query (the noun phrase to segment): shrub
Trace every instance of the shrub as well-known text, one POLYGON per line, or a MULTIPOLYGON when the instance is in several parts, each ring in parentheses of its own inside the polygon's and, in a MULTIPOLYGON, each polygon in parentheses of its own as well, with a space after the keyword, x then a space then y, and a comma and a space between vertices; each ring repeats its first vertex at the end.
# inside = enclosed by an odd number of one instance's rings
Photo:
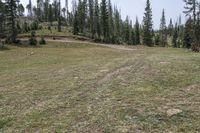
POLYGON ((200 49, 198 45, 193 43, 191 48, 193 52, 200 52, 200 49))
POLYGON ((4 47, 4 41, 3 43, 0 39, 0 49, 3 49, 4 47))
POLYGON ((51 31, 51 26, 48 26, 48 30, 51 31))
POLYGON ((39 44, 43 45, 47 43, 46 42, 44 38, 45 37, 41 37, 41 41, 40 39, 39 44))
POLYGON ((31 34, 31 38, 29 40, 29 44, 35 46, 37 45, 37 41, 35 35, 35 31, 32 31, 31 34))
POLYGON ((31 29, 34 30, 38 30, 39 26, 38 21, 34 21, 31 25, 31 29))

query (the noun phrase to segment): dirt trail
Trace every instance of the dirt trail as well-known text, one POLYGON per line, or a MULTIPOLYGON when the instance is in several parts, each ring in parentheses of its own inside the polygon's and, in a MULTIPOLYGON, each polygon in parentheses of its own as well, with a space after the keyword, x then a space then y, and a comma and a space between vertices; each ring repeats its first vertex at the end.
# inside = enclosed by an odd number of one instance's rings
MULTIPOLYGON (((45 38, 46 41, 53 42, 58 42, 71 43, 86 44, 88 44, 100 46, 107 47, 120 50, 131 51, 137 50, 136 48, 132 49, 134 48, 129 48, 125 46, 121 45, 111 44, 95 43, 96 42, 86 41, 76 40, 71 38, 61 37, 59 39, 55 39, 54 37, 54 39, 50 37, 45 38)), ((20 40, 26 41, 29 39, 26 37, 22 37, 24 38, 20 38, 20 40)))
POLYGON ((100 85, 106 82, 107 81, 108 81, 114 77, 124 73, 132 68, 130 67, 132 66, 125 66, 127 67, 122 67, 114 71, 107 74, 100 80, 99 80, 97 84, 100 85))
POLYGON ((107 47, 115 49, 122 50, 130 51, 137 50, 137 49, 128 48, 128 47, 121 45, 107 44, 97 43, 86 41, 82 41, 70 39, 65 38, 56 40, 51 39, 47 38, 49 39, 45 39, 48 41, 55 42, 61 42, 72 43, 87 44, 85 43, 89 44, 101 46, 107 47))

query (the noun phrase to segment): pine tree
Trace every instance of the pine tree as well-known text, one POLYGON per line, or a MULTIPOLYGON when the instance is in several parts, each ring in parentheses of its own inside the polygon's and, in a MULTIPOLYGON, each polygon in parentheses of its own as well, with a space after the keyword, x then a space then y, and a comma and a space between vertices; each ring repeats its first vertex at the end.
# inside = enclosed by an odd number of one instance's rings
POLYGON ((58 5, 58 32, 61 32, 61 1, 59 0, 58 5))
POLYGON ((116 43, 120 43, 122 39, 120 38, 122 37, 121 34, 121 16, 119 11, 116 6, 114 9, 114 37, 115 35, 114 40, 115 38, 114 42, 116 43))
POLYGON ((99 7, 98 0, 95 0, 94 14, 94 29, 95 35, 97 39, 100 39, 101 34, 100 21, 99 11, 99 7))
POLYGON ((200 4, 199 2, 199 6, 197 14, 197 21, 195 29, 196 29, 195 32, 197 44, 197 50, 198 48, 197 52, 199 52, 200 50, 200 4))
POLYGON ((86 25, 87 11, 87 0, 82 0, 84 1, 79 0, 78 7, 78 13, 77 11, 78 15, 79 24, 78 22, 79 28, 79 32, 85 35, 86 29, 86 25))
POLYGON ((65 5, 66 13, 66 17, 68 20, 69 9, 68 4, 68 0, 65 0, 65 5))
POLYGON ((166 25, 165 12, 163 8, 162 14, 160 26, 160 45, 164 47, 167 45, 167 29, 166 25))
POLYGON ((132 45, 136 45, 136 41, 135 30, 133 28, 131 31, 131 43, 132 45))
POLYGON ((185 4, 186 4, 184 14, 185 12, 186 16, 191 16, 191 17, 193 20, 193 29, 192 27, 193 31, 192 29, 193 33, 192 35, 193 41, 193 46, 192 46, 194 49, 194 51, 198 51, 195 49, 200 49, 200 41, 199 37, 200 39, 198 24, 198 1, 196 0, 184 0, 185 4))
POLYGON ((18 8, 18 15, 20 16, 24 16, 25 9, 23 5, 21 4, 19 4, 17 8, 18 8))
POLYGON ((125 23, 125 42, 128 44, 130 44, 131 40, 130 42, 130 31, 131 33, 130 28, 129 21, 129 17, 127 15, 125 23))
POLYGON ((44 13, 43 15, 44 8, 44 4, 43 0, 37 0, 37 9, 36 14, 37 18, 39 21, 43 21, 44 13))
POLYGON ((62 8, 63 17, 66 18, 66 8, 62 8))
POLYGON ((28 16, 33 17, 33 11, 32 2, 33 1, 29 0, 29 3, 26 7, 28 11, 28 16))
POLYGON ((78 10, 78 6, 76 0, 72 0, 72 7, 71 12, 68 13, 68 22, 69 26, 73 26, 74 24, 75 14, 78 10))
POLYGON ((45 0, 44 5, 44 15, 45 21, 48 21, 49 11, 49 0, 45 0))
POLYGON ((152 29, 153 25, 152 18, 152 11, 150 3, 150 0, 147 0, 145 11, 143 21, 144 24, 143 29, 143 43, 148 46, 153 46, 153 42, 152 29))
POLYGON ((6 18, 7 22, 7 27, 6 25, 7 29, 7 38, 10 43, 12 43, 16 42, 17 31, 16 27, 16 23, 15 23, 17 15, 17 7, 16 0, 6 0, 6 5, 7 13, 6 17, 8 18, 6 18))
POLYGON ((179 47, 183 46, 184 30, 184 27, 181 22, 180 20, 182 20, 180 18, 182 17, 179 17, 179 21, 178 30, 178 34, 177 47, 181 48, 179 47))
POLYGON ((4 3, 0 0, 0 39, 3 37, 5 37, 4 33, 5 31, 5 11, 6 13, 5 8, 5 3, 4 3))
POLYGON ((138 18, 136 18, 135 29, 135 43, 136 45, 140 44, 140 26, 138 20, 138 18))
POLYGON ((54 0, 52 4, 53 17, 53 21, 58 21, 58 16, 59 12, 58 14, 59 7, 58 9, 59 6, 57 0, 54 0))
POLYGON ((101 24, 102 30, 104 41, 108 42, 109 38, 109 23, 108 20, 109 22, 109 17, 108 13, 107 4, 106 0, 102 0, 101 5, 101 24))
POLYGON ((174 29, 173 23, 171 18, 170 21, 170 22, 168 26, 168 32, 169 36, 172 36, 173 34, 173 27, 174 29))
POLYGON ((89 0, 89 4, 88 2, 89 6, 89 28, 91 35, 91 36, 93 39, 95 34, 94 27, 94 1, 93 0, 89 0))
POLYGON ((193 20, 190 18, 189 18, 186 23, 185 25, 184 32, 184 38, 183 42, 184 40, 183 44, 184 42, 184 47, 187 48, 191 48, 192 42, 192 30, 193 20))
POLYGON ((192 13, 192 19, 195 21, 193 21, 195 25, 196 23, 197 12, 196 11, 198 7, 198 3, 197 0, 183 0, 186 4, 186 6, 184 8, 187 10, 183 12, 188 16, 191 16, 192 13))
POLYGON ((50 25, 52 25, 53 19, 53 14, 52 5, 50 3, 49 8, 49 9, 48 13, 49 11, 48 16, 48 20, 50 23, 50 25))
POLYGON ((108 17, 109 15, 108 21, 109 25, 108 23, 109 29, 108 33, 109 31, 109 35, 110 41, 113 37, 114 35, 113 31, 114 33, 114 27, 113 16, 113 12, 112 5, 110 0, 108 0, 108 17))
POLYGON ((178 46, 177 42, 178 36, 178 27, 177 22, 174 29, 173 37, 172 41, 173 47, 177 48, 178 46))
POLYGON ((79 23, 78 18, 78 13, 79 12, 75 11, 74 21, 73 26, 73 33, 74 35, 78 35, 79 29, 79 25, 78 21, 79 23))

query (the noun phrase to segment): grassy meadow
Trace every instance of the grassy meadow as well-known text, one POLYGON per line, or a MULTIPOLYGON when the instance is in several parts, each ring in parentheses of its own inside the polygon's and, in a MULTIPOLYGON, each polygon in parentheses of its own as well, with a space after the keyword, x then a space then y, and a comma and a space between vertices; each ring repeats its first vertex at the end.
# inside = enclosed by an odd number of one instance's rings
POLYGON ((123 50, 95 45, 69 43, 49 42, 48 44, 37 48, 9 46, 9 50, 0 51, 0 132, 4 133, 15 132, 38 132, 101 133, 153 133, 158 132, 175 133, 179 132, 188 133, 200 132, 200 54, 194 53, 185 49, 163 48, 150 48, 141 46, 128 47, 134 50, 123 50))

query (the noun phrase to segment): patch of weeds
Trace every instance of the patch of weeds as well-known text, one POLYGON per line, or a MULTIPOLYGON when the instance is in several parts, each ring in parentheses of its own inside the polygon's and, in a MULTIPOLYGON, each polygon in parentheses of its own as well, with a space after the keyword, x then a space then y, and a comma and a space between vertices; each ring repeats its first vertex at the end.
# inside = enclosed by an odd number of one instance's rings
POLYGON ((46 43, 46 39, 45 41, 44 37, 41 37, 41 40, 39 42, 40 45, 45 45, 46 43))
POLYGON ((9 118, 7 119, 0 119, 0 129, 1 129, 7 125, 8 125, 8 123, 13 119, 9 118))
POLYGON ((0 51, 6 50, 10 50, 9 49, 5 44, 1 44, 1 41, 0 43, 0 51))
POLYGON ((155 128, 159 128, 163 126, 161 125, 167 122, 166 116, 164 115, 159 114, 145 115, 137 114, 137 115, 125 117, 127 118, 125 119, 131 123, 133 123, 144 127, 145 128, 150 128, 148 127, 155 128))
POLYGON ((186 111, 183 111, 183 112, 173 116, 170 118, 170 122, 176 124, 178 124, 184 122, 188 122, 186 121, 192 118, 190 117, 192 117, 190 113, 186 111))
POLYGON ((0 94, 0 100, 4 99, 4 96, 0 94))

